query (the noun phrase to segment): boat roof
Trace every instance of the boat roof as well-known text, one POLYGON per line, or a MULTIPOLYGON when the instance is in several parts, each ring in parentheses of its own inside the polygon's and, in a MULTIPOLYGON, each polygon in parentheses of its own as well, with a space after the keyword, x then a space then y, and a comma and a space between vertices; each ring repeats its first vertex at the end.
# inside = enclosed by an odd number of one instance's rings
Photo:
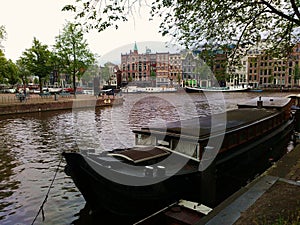
POLYGON ((180 121, 171 122, 167 123, 165 127, 148 127, 133 131, 134 133, 163 135, 176 137, 177 136, 181 138, 185 135, 189 138, 197 139, 200 138, 205 138, 213 133, 217 134, 226 131, 234 130, 239 128, 259 121, 272 116, 275 114, 279 113, 278 110, 270 109, 246 108, 237 109, 228 111, 224 113, 217 114, 204 117, 198 117, 186 120, 180 121))
POLYGON ((291 100, 290 98, 274 97, 259 97, 255 98, 243 103, 239 103, 238 106, 239 108, 252 107, 257 107, 258 103, 258 101, 262 101, 262 107, 265 108, 282 108, 287 105, 291 100))
POLYGON ((280 113, 280 110, 287 106, 291 102, 291 98, 277 97, 258 97, 246 102, 238 104, 238 109, 230 110, 222 113, 211 115, 204 117, 196 117, 191 119, 185 120, 181 120, 167 123, 165 126, 148 127, 142 128, 139 130, 134 130, 133 133, 148 134, 154 134, 158 136, 169 136, 175 138, 200 139, 204 139, 212 135, 216 135, 222 133, 232 131, 251 124, 256 123, 269 117, 274 116, 274 114, 280 113), (257 108, 257 101, 262 101, 262 108, 257 108))

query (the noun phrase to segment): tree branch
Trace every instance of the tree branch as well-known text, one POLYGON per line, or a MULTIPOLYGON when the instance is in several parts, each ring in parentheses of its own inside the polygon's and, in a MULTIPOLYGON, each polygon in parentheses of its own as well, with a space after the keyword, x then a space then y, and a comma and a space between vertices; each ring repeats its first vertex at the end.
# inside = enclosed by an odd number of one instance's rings
POLYGON ((300 13, 295 1, 296 0, 290 0, 292 7, 293 8, 295 13, 300 20, 300 13))
MULTIPOLYGON (((262 1, 257 3, 260 4, 267 6, 270 9, 272 13, 277 14, 277 15, 290 21, 296 23, 294 24, 300 25, 300 20, 298 20, 288 15, 287 15, 281 11, 280 11, 273 6, 268 2, 264 0, 260 0, 262 1)), ((290 0, 292 1, 294 0, 290 0)))
POLYGON ((256 19, 258 17, 262 14, 266 12, 265 11, 266 8, 263 9, 254 16, 253 19, 250 20, 245 26, 237 42, 236 47, 235 46, 232 56, 233 54, 233 59, 235 55, 238 48, 238 46, 239 46, 243 36, 244 36, 244 34, 246 31, 249 25, 253 23, 256 19))

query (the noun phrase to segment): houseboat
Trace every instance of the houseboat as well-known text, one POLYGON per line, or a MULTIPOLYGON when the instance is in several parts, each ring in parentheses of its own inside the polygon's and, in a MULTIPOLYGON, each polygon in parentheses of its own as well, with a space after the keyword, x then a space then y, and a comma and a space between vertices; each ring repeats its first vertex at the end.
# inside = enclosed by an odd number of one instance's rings
POLYGON ((106 210, 113 214, 137 220, 145 217, 181 199, 198 202, 214 208, 216 202, 216 189, 226 190, 226 184, 231 185, 235 182, 237 174, 243 170, 250 173, 262 165, 270 165, 270 159, 277 160, 284 154, 282 150, 288 141, 293 128, 293 118, 291 114, 291 98, 258 98, 248 102, 239 104, 237 109, 205 117, 199 117, 182 121, 171 122, 163 127, 147 127, 132 131, 136 138, 136 146, 124 149, 116 149, 98 154, 86 151, 76 152, 63 152, 66 162, 65 171, 72 179, 93 211, 106 210), (214 178, 224 174, 229 175, 223 184, 214 178))
POLYGON ((243 86, 236 86, 218 87, 192 87, 186 86, 185 89, 186 92, 190 93, 194 93, 211 92, 242 92, 249 91, 250 89, 249 87, 243 86))
POLYGON ((177 88, 173 87, 144 87, 132 86, 128 86, 124 88, 122 88, 122 93, 127 94, 131 94, 148 93, 168 93, 177 92, 177 88))

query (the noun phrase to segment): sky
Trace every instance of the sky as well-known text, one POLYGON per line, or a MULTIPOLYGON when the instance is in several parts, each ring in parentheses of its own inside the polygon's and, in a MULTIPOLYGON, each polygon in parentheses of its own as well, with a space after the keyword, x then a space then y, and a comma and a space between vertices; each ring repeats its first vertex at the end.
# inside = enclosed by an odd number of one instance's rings
MULTIPOLYGON (((0 0, 1 4, 0 13, 0 25, 4 25, 7 33, 7 38, 2 44, 4 48, 6 58, 15 61, 21 56, 24 51, 32 46, 34 36, 41 42, 51 47, 55 42, 55 38, 66 23, 66 21, 74 21, 73 16, 68 12, 62 12, 61 9, 68 4, 72 4, 76 0, 17 0, 13 1, 5 0, 0 0)), ((139 48, 141 41, 154 51, 161 51, 157 46, 160 44, 163 48, 165 44, 169 39, 158 34, 160 21, 157 19, 150 21, 148 19, 149 14, 143 16, 136 14, 133 20, 132 17, 129 22, 125 22, 119 25, 119 29, 110 28, 103 32, 92 31, 85 35, 90 47, 91 51, 101 56, 103 62, 103 57, 110 56, 112 51, 118 54, 113 55, 120 55, 120 51, 127 51, 122 53, 128 53, 133 47, 135 42, 137 42, 140 54, 146 50, 139 48), (152 48, 151 43, 158 44, 152 48)))

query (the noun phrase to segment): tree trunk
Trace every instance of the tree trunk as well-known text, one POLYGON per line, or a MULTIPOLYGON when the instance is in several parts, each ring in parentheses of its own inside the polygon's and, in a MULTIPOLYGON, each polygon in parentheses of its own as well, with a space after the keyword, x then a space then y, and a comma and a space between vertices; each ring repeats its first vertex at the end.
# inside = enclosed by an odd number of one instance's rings
POLYGON ((40 94, 42 94, 43 93, 42 88, 43 88, 42 85, 42 80, 40 76, 38 76, 39 80, 39 81, 40 94))
POLYGON ((75 72, 73 72, 73 85, 74 95, 76 95, 76 82, 75 78, 76 78, 75 72))

